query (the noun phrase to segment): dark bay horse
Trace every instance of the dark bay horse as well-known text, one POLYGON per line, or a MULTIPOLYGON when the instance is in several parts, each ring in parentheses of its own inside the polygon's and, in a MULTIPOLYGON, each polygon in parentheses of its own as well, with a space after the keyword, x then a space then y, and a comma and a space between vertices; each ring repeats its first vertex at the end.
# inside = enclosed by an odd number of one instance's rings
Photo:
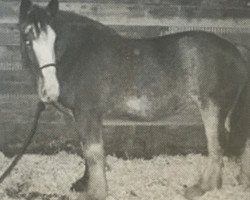
MULTIPOLYGON (((107 193, 107 186, 104 166, 105 162, 102 133, 102 122, 103 118, 110 115, 119 118, 153 121, 175 113, 192 102, 196 104, 199 109, 205 127, 209 156, 208 163, 198 183, 186 190, 186 197, 192 198, 213 189, 220 188, 222 184, 222 167, 223 145, 219 138, 223 137, 225 130, 231 131, 231 117, 243 91, 246 91, 248 76, 247 64, 240 51, 231 43, 211 33, 193 31, 146 39, 127 39, 120 36, 111 29, 95 21, 68 12, 58 11, 58 0, 53 0, 44 8, 34 5, 28 0, 22 0, 19 17, 21 38, 21 50, 24 63, 31 69, 37 79, 38 94, 41 100, 46 103, 58 102, 73 111, 76 122, 76 127, 81 137, 86 164, 86 168, 84 176, 72 186, 74 190, 81 191, 80 200, 105 200, 107 193)), ((244 157, 241 177, 244 177, 244 182, 249 182, 248 160, 246 155, 244 157)), ((245 150, 245 155, 250 151, 245 150)))

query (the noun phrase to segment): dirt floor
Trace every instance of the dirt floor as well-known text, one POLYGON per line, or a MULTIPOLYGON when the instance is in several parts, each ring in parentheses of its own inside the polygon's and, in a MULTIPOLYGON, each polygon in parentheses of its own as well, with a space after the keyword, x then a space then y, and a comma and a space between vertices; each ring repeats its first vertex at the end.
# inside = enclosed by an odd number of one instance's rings
MULTIPOLYGON (((157 156, 150 160, 137 159, 129 160, 124 160, 114 157, 108 156, 107 161, 108 165, 107 176, 109 187, 109 195, 107 200, 186 200, 183 196, 185 186, 193 185, 197 180, 201 171, 206 165, 206 157, 199 155, 189 155, 187 156, 157 156)), ((84 162, 78 156, 63 152, 52 156, 30 155, 25 155, 16 168, 0 187, 0 200, 73 200, 77 199, 78 194, 69 191, 71 184, 79 178, 84 173, 84 162)), ((250 190, 238 185, 236 178, 239 171, 239 165, 228 158, 224 158, 225 163, 223 188, 218 191, 212 191, 197 199, 202 200, 250 200, 250 190)), ((0 152, 0 172, 2 173, 11 160, 7 158, 0 152)))

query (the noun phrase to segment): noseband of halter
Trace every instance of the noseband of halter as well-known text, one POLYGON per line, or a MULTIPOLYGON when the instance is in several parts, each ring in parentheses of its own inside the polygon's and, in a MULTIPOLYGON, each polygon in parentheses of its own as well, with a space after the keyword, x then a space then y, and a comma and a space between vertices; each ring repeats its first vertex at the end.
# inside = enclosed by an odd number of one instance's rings
POLYGON ((55 67, 56 69, 56 64, 54 63, 51 63, 44 65, 38 69, 40 69, 40 70, 50 67, 55 67))

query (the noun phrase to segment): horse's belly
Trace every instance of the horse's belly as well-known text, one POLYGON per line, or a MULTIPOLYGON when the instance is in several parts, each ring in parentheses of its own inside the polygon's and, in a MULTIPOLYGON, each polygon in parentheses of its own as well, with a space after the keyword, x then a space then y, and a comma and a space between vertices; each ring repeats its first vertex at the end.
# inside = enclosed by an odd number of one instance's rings
POLYGON ((139 95, 131 94, 125 94, 117 96, 113 98, 112 105, 107 113, 108 117, 113 117, 121 119, 139 120, 146 121, 153 121, 168 117, 177 113, 184 108, 190 104, 190 100, 185 95, 173 94, 174 93, 169 94, 155 95, 151 93, 139 95))
POLYGON ((122 61, 115 64, 113 66, 116 70, 110 70, 103 74, 110 74, 109 79, 102 79, 104 80, 102 85, 105 85, 109 92, 105 95, 104 99, 108 101, 108 115, 116 117, 125 117, 131 119, 151 121, 157 120, 176 113, 180 109, 185 106, 188 100, 188 90, 186 82, 187 79, 185 73, 183 73, 178 65, 172 66, 173 63, 169 66, 158 57, 151 56, 151 53, 141 50, 139 55, 129 56, 127 60, 125 55, 121 59, 122 61))

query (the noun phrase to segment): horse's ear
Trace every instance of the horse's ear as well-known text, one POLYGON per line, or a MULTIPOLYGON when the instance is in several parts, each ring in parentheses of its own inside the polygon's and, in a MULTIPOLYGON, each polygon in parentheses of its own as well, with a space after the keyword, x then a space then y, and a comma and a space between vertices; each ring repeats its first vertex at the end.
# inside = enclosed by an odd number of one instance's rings
POLYGON ((59 5, 58 0, 51 0, 48 5, 47 7, 47 11, 50 16, 53 17, 57 14, 59 7, 59 5))
POLYGON ((20 21, 24 20, 27 15, 28 11, 30 11, 30 10, 32 6, 32 2, 29 0, 22 0, 21 3, 20 7, 19 20, 20 21))

